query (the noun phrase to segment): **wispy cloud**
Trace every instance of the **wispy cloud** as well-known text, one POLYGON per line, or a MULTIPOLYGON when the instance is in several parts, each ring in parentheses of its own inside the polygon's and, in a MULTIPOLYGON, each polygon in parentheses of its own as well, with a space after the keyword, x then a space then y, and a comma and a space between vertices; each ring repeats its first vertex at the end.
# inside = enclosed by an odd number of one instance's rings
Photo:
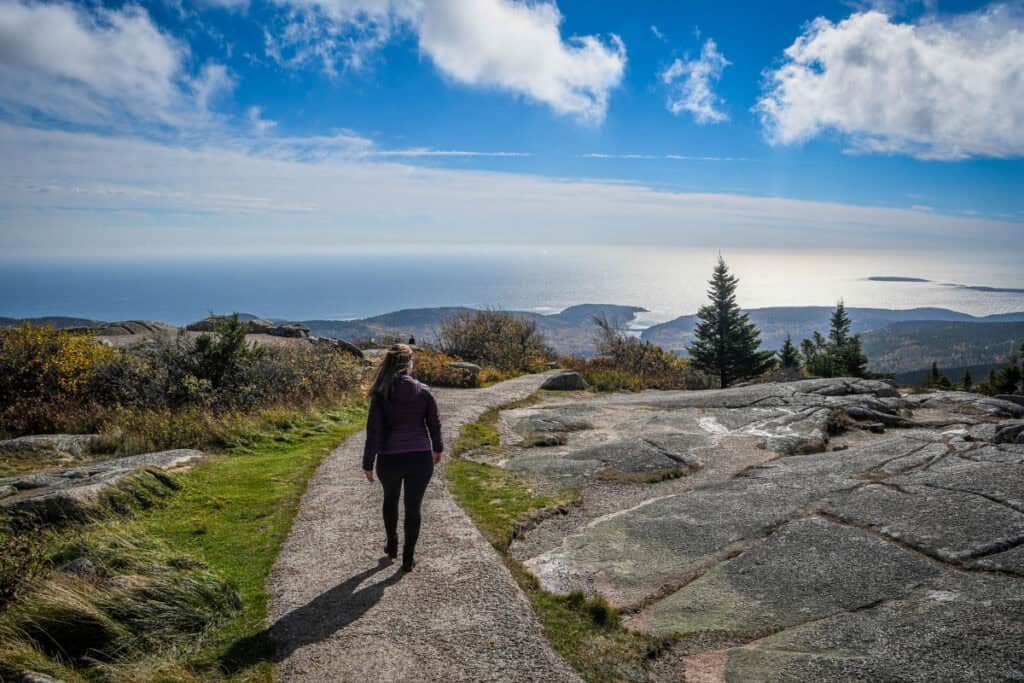
POLYGON ((370 234, 390 241, 446 243, 587 244, 623 243, 747 248, 807 245, 873 247, 883 241, 890 248, 913 245, 1005 248, 1018 244, 1021 224, 901 209, 740 195, 660 191, 638 184, 548 178, 534 175, 423 167, 370 155, 372 141, 346 132, 314 139, 265 137, 191 148, 136 139, 0 125, 0 252, 9 258, 40 256, 100 257, 105 254, 198 253, 242 250, 265 253, 339 248, 365 242, 370 234))
POLYGON ((749 161, 749 159, 741 157, 731 157, 675 154, 641 154, 633 153, 619 154, 597 153, 580 154, 580 158, 609 159, 640 160, 667 160, 690 161, 749 161))
POLYGON ((689 112, 698 124, 721 123, 729 119, 723 108, 723 101, 714 91, 714 86, 721 77, 723 71, 730 63, 719 51, 714 40, 707 39, 702 48, 700 57, 694 60, 677 59, 659 74, 660 79, 669 91, 665 106, 674 114, 689 112))
POLYGON ((658 39, 663 42, 667 42, 667 38, 658 27, 657 25, 652 24, 650 27, 652 34, 658 39))
POLYGON ((252 106, 247 109, 246 116, 251 126, 255 132, 262 134, 266 133, 277 126, 277 122, 272 120, 263 118, 263 112, 262 107, 256 106, 252 106))
POLYGON ((364 156, 383 157, 400 157, 407 158, 430 157, 496 157, 519 158, 532 156, 532 154, 524 152, 490 151, 444 150, 425 148, 413 148, 409 149, 375 150, 366 152, 364 156))

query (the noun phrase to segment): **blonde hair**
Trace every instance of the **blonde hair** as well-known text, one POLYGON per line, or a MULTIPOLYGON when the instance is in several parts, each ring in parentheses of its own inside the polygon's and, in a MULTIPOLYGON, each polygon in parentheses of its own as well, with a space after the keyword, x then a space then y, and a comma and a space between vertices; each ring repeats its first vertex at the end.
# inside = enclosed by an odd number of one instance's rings
POLYGON ((405 344, 395 344, 389 348, 385 357, 378 369, 371 390, 371 396, 377 396, 385 400, 390 400, 392 388, 395 378, 403 372, 407 371, 411 368, 413 353, 412 348, 405 344))

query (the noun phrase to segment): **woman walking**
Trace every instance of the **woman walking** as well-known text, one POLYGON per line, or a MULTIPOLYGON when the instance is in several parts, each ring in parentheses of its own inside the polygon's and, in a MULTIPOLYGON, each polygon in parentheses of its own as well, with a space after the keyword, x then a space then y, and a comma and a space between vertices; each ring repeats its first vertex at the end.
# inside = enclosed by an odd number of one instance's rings
POLYGON ((383 514, 386 537, 385 552, 390 559, 396 559, 398 544, 397 529, 399 497, 404 484, 404 540, 402 570, 408 572, 415 566, 414 553, 421 526, 421 504, 435 464, 439 463, 443 450, 440 421, 436 401, 427 387, 412 377, 412 347, 398 343, 389 349, 377 373, 372 387, 362 467, 367 480, 372 482, 375 459, 378 477, 384 489, 383 514))

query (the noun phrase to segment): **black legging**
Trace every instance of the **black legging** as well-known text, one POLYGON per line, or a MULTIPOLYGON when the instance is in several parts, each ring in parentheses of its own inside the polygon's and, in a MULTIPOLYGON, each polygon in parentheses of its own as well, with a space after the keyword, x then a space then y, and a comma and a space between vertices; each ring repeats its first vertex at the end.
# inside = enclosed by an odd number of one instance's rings
POLYGON ((405 515, 404 522, 404 559, 412 559, 421 524, 421 503, 434 469, 432 453, 428 451, 411 453, 383 454, 377 458, 377 473, 384 490, 384 497, 382 510, 386 533, 389 540, 397 539, 398 504, 403 482, 405 487, 404 502, 405 515))

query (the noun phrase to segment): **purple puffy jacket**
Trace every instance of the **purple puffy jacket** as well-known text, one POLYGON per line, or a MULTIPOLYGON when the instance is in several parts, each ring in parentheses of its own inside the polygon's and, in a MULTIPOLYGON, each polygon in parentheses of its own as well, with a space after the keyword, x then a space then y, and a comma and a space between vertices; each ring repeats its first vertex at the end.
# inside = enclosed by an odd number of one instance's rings
POLYGON ((414 379, 407 372, 395 377, 390 401, 376 395, 372 397, 369 410, 366 439, 363 458, 363 470, 372 470, 377 455, 426 451, 443 452, 444 448, 437 404, 428 387, 414 379))

